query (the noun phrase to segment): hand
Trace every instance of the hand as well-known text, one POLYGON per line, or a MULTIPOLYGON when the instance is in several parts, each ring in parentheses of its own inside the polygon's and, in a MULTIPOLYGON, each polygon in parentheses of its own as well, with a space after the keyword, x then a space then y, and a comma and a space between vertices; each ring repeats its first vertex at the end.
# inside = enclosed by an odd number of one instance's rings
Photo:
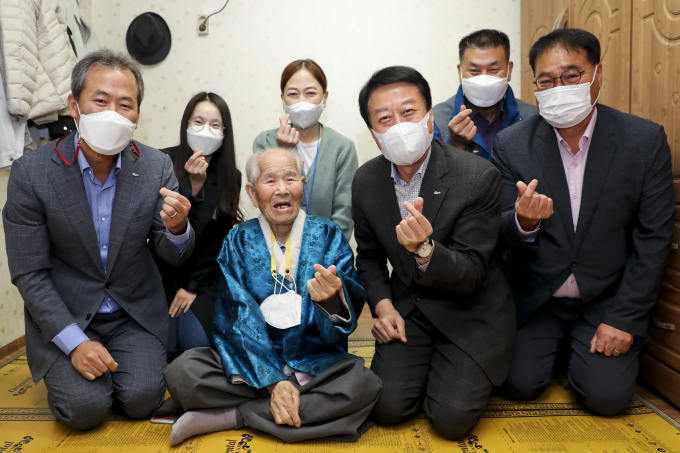
POLYGON ((291 115, 285 115, 284 117, 280 117, 280 127, 277 133, 277 143, 279 147, 286 148, 291 148, 295 147, 298 143, 299 139, 299 132, 294 128, 287 124, 291 115))
POLYGON ((275 419, 275 423, 280 425, 285 424, 297 427, 301 427, 301 421, 299 416, 300 398, 299 390, 288 380, 284 380, 266 387, 270 395, 270 410, 275 419))
POLYGON ((400 339, 403 343, 407 342, 405 331, 405 323, 402 317, 394 307, 392 303, 389 299, 382 299, 376 306, 375 312, 378 316, 378 320, 372 329, 372 334, 380 344, 386 344, 393 340, 400 339))
POLYGON ((590 343, 591 347, 589 352, 593 353, 598 352, 603 353, 608 357, 614 355, 615 357, 621 354, 625 354, 630 348, 633 343, 633 335, 615 328, 601 322, 593 338, 590 343))
POLYGON ((409 252, 415 252, 423 242, 426 242, 433 231, 431 224, 422 214, 423 206, 423 198, 419 197, 415 201, 415 206, 408 202, 404 202, 404 206, 410 214, 410 215, 400 222, 396 227, 397 238, 400 244, 404 246, 409 252))
POLYGON ((189 310, 197 295, 196 293, 190 292, 182 288, 180 288, 177 292, 171 305, 169 309, 169 315, 173 318, 179 316, 181 310, 185 313, 189 310))
POLYGON ((544 195, 535 192, 539 180, 533 179, 528 186, 522 181, 517 182, 518 195, 515 206, 518 221, 523 230, 528 231, 534 230, 538 225, 541 220, 549 218, 553 213, 553 200, 544 195))
POLYGON ((174 192, 166 188, 162 188, 159 192, 164 198, 164 203, 160 215, 166 228, 172 233, 176 235, 183 234, 186 230, 187 220, 188 214, 191 208, 191 205, 187 198, 176 192, 174 192))
POLYGON ((72 350, 70 354, 74 368, 79 372, 87 379, 92 381, 101 376, 110 369, 112 373, 117 371, 118 365, 104 346, 97 342, 93 341, 87 340, 72 350))
POLYGON ((473 140, 477 132, 477 128, 469 117, 474 112, 470 109, 467 109, 465 105, 461 105, 460 112, 452 118, 448 125, 449 133, 449 138, 452 145, 453 146, 463 150, 473 140))
POLYGON ((207 177, 208 161, 207 163, 206 158, 202 156, 203 151, 196 149, 193 154, 185 164, 184 169, 188 172, 192 188, 192 195, 195 196, 199 193, 207 177))
POLYGON ((339 292, 342 288, 342 281, 337 275, 336 266, 334 265, 329 266, 328 269, 319 264, 315 264, 314 268, 317 272, 315 273, 314 278, 307 281, 307 287, 312 300, 323 305, 324 303, 336 298, 339 292))

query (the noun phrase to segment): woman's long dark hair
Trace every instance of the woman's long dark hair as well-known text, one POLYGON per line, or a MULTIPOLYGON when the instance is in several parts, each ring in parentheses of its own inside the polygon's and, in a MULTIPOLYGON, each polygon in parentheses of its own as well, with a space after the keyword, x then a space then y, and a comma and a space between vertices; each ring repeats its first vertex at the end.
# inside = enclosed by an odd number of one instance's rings
POLYGON ((216 167, 217 186, 220 193, 220 198, 216 210, 218 217, 227 217, 232 226, 243 221, 243 214, 239 206, 240 191, 238 170, 236 164, 232 122, 229 108, 224 99, 215 93, 201 92, 194 96, 187 104, 181 120, 179 149, 174 158, 174 171, 180 183, 189 176, 184 167, 189 158, 193 155, 193 150, 188 146, 187 135, 188 123, 197 104, 204 101, 208 101, 214 104, 220 112, 224 129, 224 139, 222 145, 214 154, 209 165, 216 167))

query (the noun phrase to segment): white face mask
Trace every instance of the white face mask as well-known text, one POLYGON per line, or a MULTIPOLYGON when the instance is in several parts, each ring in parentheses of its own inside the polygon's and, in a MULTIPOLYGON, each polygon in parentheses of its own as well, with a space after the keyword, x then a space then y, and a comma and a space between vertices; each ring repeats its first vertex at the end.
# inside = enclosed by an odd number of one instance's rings
POLYGON ((305 129, 317 123, 324 109, 324 99, 319 104, 315 104, 306 102, 298 102, 291 105, 286 105, 284 101, 283 109, 286 114, 290 115, 290 119, 294 126, 305 129))
POLYGON ((210 127, 206 125, 207 126, 191 126, 187 128, 187 141, 192 152, 198 149, 203 151, 202 156, 208 156, 214 153, 218 149, 220 148, 223 142, 224 136, 223 132, 221 132, 217 135, 210 131, 210 127))
POLYGON ((80 119, 77 128, 80 139, 84 140, 91 149, 96 152, 103 155, 115 155, 122 151, 131 142, 136 126, 137 125, 113 110, 108 110, 84 115, 80 112, 78 104, 76 104, 80 115, 80 119))
POLYGON ((478 107, 489 107, 498 103, 505 95, 508 85, 507 77, 501 78, 489 75, 481 75, 470 78, 463 78, 461 73, 462 87, 464 95, 472 104, 478 107))
POLYGON ((302 301, 301 296, 291 289, 283 293, 271 295, 264 300, 260 306, 262 312, 266 322, 270 325, 278 329, 287 329, 301 324, 301 311, 302 301))
POLYGON ((380 143, 381 151, 386 158, 396 165, 410 165, 419 160, 430 147, 434 134, 429 132, 428 123, 430 112, 418 123, 408 122, 399 123, 389 128, 385 133, 381 134, 373 130, 373 134, 380 143))
POLYGON ((590 113, 599 98, 600 92, 594 103, 591 103, 591 98, 590 89, 595 80, 595 76, 597 72, 597 67, 596 67, 592 82, 588 84, 585 83, 581 84, 555 87, 544 91, 538 91, 534 93, 538 102, 540 115, 551 125, 556 128, 568 128, 576 125, 583 121, 590 113))

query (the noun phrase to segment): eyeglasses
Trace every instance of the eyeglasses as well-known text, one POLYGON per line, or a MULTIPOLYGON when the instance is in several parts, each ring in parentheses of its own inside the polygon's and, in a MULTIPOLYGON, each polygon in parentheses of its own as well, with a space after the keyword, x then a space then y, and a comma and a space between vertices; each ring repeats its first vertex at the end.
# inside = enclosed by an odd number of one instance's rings
POLYGON ((223 133, 224 127, 220 121, 215 120, 209 123, 207 123, 205 119, 200 117, 196 117, 189 120, 188 122, 189 126, 196 132, 200 132, 202 130, 208 125, 210 132, 216 135, 223 133))
POLYGON ((540 91, 547 90, 555 87, 556 81, 560 78, 564 86, 570 86, 579 84, 583 74, 593 66, 591 66, 585 70, 581 71, 574 69, 565 70, 559 77, 555 78, 547 75, 539 77, 538 79, 533 82, 540 91))

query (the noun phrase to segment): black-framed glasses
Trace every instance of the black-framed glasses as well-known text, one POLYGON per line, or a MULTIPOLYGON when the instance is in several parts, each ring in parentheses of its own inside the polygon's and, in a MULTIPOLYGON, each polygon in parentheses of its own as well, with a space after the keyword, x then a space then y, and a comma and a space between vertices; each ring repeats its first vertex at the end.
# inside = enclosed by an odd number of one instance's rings
POLYGON ((540 92, 554 87, 556 83, 556 80, 561 79, 564 86, 571 86, 579 84, 583 74, 593 66, 591 66, 582 71, 575 69, 569 69, 564 71, 559 77, 555 78, 548 75, 545 75, 538 78, 533 82, 540 92))

